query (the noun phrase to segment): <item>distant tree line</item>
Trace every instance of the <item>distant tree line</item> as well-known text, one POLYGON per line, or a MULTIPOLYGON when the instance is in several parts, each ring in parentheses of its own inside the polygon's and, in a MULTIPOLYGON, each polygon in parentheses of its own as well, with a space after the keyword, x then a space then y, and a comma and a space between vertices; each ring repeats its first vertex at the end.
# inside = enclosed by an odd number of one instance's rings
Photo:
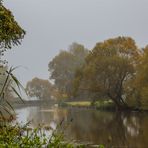
POLYGON ((54 79, 54 84, 60 93, 62 98, 63 96, 68 99, 80 100, 90 99, 88 100, 94 101, 102 99, 111 99, 115 104, 119 108, 127 108, 133 106, 138 108, 142 108, 146 109, 148 105, 148 47, 143 48, 145 49, 138 48, 135 42, 132 38, 128 37, 116 37, 118 38, 109 39, 102 42, 97 43, 93 49, 91 50, 86 49, 84 46, 73 42, 68 51, 62 51, 50 61, 48 66, 50 74, 50 79, 54 79))
POLYGON ((52 99, 50 98, 61 100, 59 99, 69 98, 71 97, 73 93, 73 88, 72 90, 73 84, 73 80, 75 76, 75 72, 78 68, 82 67, 85 61, 84 59, 85 59, 88 54, 88 50, 83 47, 85 46, 75 43, 74 43, 69 47, 68 51, 66 50, 61 50, 59 54, 49 63, 49 70, 51 75, 50 76, 50 80, 54 80, 54 84, 52 84, 49 80, 45 80, 38 78, 34 78, 30 81, 27 83, 26 88, 27 93, 30 97, 34 97, 38 99, 52 99))

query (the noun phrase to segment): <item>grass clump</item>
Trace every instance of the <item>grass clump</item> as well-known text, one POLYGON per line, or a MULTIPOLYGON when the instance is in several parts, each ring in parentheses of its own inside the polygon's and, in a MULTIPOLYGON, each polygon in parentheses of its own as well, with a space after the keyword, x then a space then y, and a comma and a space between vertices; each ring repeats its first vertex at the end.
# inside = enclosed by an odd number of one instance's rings
POLYGON ((110 100, 104 100, 102 101, 97 101, 93 102, 89 101, 79 101, 65 102, 60 103, 59 106, 66 107, 81 107, 88 108, 92 108, 100 110, 115 110, 115 106, 113 102, 110 100))
POLYGON ((65 103, 69 106, 74 106, 83 107, 87 107, 91 105, 91 102, 89 101, 77 101, 73 102, 67 102, 65 103))
POLYGON ((56 129, 51 128, 53 127, 46 128, 40 125, 36 128, 31 128, 29 127, 29 123, 28 123, 23 126, 21 126, 18 124, 12 125, 8 124, 4 126, 0 126, 0 148, 84 148, 93 147, 100 148, 104 148, 104 146, 102 145, 92 145, 75 143, 71 141, 66 141, 64 137, 64 132, 62 128, 60 127, 62 126, 60 122, 59 126, 58 124, 56 129))
POLYGON ((27 124, 23 126, 17 124, 13 126, 12 125, 8 125, 0 127, 0 148, 76 148, 81 148, 85 147, 83 145, 79 145, 75 146, 75 145, 64 141, 64 138, 63 133, 53 129, 49 128, 50 130, 46 131, 48 130, 40 127, 40 126, 37 128, 31 129, 33 128, 29 128, 27 124))

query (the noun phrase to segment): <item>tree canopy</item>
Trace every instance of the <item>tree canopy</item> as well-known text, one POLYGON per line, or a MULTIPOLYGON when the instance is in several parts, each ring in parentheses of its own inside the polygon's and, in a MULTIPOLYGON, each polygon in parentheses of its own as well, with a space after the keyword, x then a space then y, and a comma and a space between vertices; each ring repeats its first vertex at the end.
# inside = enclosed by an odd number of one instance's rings
POLYGON ((137 71, 134 81, 133 85, 134 91, 134 96, 138 101, 139 105, 138 103, 139 107, 140 107, 144 109, 147 109, 148 107, 148 46, 146 46, 143 51, 140 58, 139 63, 137 67, 137 71))
POLYGON ((77 83, 76 87, 79 87, 80 90, 86 90, 95 93, 99 96, 112 99, 114 103, 118 106, 126 106, 126 96, 125 87, 128 80, 134 75, 135 71, 136 59, 137 59, 139 54, 138 49, 133 39, 128 37, 119 37, 111 39, 98 43, 96 45, 86 58, 86 63, 83 68, 81 73, 79 72, 81 76, 77 75, 76 79, 80 79, 77 83))
POLYGON ((25 32, 19 25, 15 20, 13 14, 12 15, 11 11, 4 7, 2 3, 0 1, 0 49, 4 48, 7 49, 12 47, 12 46, 20 44, 22 39, 24 38, 25 32))
POLYGON ((31 97, 34 97, 38 99, 46 100, 50 100, 52 95, 53 87, 51 83, 47 80, 45 80, 37 78, 33 78, 31 81, 27 82, 26 89, 27 94, 31 97))
POLYGON ((83 65, 84 64, 84 60, 88 53, 88 51, 83 45, 75 43, 73 43, 70 47, 68 51, 62 50, 51 62, 50 61, 48 66, 50 74, 50 79, 53 79, 56 87, 64 94, 70 95, 72 92, 72 83, 75 73, 76 69, 77 69, 83 65))
POLYGON ((21 44, 21 40, 24 38, 25 32, 19 25, 15 20, 13 15, 10 10, 9 10, 3 6, 2 0, 0 0, 0 83, 0 112, 3 119, 6 117, 3 117, 3 113, 7 113, 7 114, 11 115, 11 112, 13 109, 9 101, 15 98, 13 98, 13 93, 16 94, 21 100, 21 97, 17 91, 16 92, 15 86, 19 89, 21 85, 17 79, 12 73, 15 68, 10 67, 9 71, 7 65, 7 61, 1 59, 4 54, 4 52, 8 49, 13 48, 11 47, 17 45, 21 44), (14 86, 15 83, 16 85, 14 86))

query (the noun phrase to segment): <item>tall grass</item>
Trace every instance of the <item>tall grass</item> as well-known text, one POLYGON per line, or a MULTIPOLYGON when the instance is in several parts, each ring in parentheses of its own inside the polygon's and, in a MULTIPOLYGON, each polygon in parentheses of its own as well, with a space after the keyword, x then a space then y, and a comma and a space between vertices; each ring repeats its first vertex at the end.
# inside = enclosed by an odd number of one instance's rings
POLYGON ((14 75, 13 73, 14 71, 17 67, 10 67, 10 68, 8 71, 6 67, 0 67, 7 70, 4 70, 0 75, 0 76, 3 80, 4 79, 0 84, 1 88, 0 93, 0 115, 1 119, 5 121, 5 120, 11 120, 12 119, 14 114, 15 114, 14 108, 13 107, 9 101, 10 101, 7 97, 7 93, 11 93, 10 92, 18 98, 23 102, 23 100, 20 94, 21 94, 21 90, 22 90, 26 91, 25 90, 19 81, 14 75), (9 119, 8 118, 8 117, 5 116, 9 115, 9 118, 9 119))

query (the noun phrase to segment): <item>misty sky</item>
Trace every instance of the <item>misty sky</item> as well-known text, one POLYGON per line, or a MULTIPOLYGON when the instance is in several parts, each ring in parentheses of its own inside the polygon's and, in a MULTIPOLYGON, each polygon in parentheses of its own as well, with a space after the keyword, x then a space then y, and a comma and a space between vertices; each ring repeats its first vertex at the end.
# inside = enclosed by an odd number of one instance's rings
POLYGON ((36 76, 40 78, 47 79, 49 78, 48 68, 48 64, 51 59, 62 49, 67 49, 69 45, 73 42, 77 42, 83 44, 87 48, 91 49, 95 46, 96 42, 102 41, 109 38, 113 37, 122 36, 132 36, 140 47, 144 47, 148 42, 148 0, 5 0, 4 5, 12 11, 16 19, 23 28, 25 29, 27 33, 23 41, 21 46, 15 47, 11 50, 7 52, 6 57, 10 65, 16 66, 20 65, 23 67, 18 69, 16 73, 18 78, 25 84, 29 80, 36 76))

